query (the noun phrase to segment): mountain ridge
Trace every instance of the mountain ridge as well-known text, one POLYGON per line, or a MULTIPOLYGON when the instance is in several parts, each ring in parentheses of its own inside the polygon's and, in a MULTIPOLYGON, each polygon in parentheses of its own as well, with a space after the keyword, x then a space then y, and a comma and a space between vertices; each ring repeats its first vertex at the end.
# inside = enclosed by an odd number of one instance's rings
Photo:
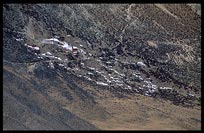
POLYGON ((83 130, 116 129, 160 129, 159 126, 161 122, 161 129, 200 129, 201 83, 201 21, 199 13, 194 7, 184 4, 80 4, 3 4, 3 99, 4 119, 3 127, 7 130, 15 129, 48 130, 83 130), (19 118, 20 112, 15 111, 16 115, 11 113, 16 109, 26 112, 21 116, 25 119, 19 118), (9 108, 13 104, 21 104, 27 108, 16 106, 9 108), (73 48, 78 49, 73 55, 73 48), (48 126, 43 126, 35 121, 42 123, 48 126), (33 112, 29 115, 28 109, 33 112), (52 43, 47 42, 48 38, 52 43), (179 124, 180 120, 184 124, 179 124), (166 109, 162 110, 163 105, 166 109), (175 107, 177 110, 172 112, 175 107))

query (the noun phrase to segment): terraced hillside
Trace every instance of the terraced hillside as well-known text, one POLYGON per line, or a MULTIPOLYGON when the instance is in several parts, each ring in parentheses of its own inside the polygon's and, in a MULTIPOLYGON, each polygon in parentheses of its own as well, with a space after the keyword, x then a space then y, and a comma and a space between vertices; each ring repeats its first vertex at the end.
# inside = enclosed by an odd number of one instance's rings
POLYGON ((200 6, 192 4, 3 4, 3 126, 4 130, 105 130, 124 129, 128 130, 169 129, 192 130, 201 130, 201 124, 201 21, 200 6))

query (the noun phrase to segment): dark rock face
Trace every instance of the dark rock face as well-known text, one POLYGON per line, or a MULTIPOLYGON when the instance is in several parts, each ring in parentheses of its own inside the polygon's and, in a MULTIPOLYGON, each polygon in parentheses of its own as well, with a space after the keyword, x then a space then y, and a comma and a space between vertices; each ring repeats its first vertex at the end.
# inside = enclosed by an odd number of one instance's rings
POLYGON ((4 75, 3 79, 4 87, 4 112, 9 114, 4 117, 4 129, 31 129, 62 130, 66 129, 71 130, 96 130, 98 128, 66 109, 74 103, 78 103, 75 106, 81 105, 98 109, 98 104, 96 99, 98 95, 84 89, 84 84, 95 90, 108 90, 117 97, 124 98, 128 95, 139 94, 170 101, 174 104, 179 106, 190 107, 200 104, 201 91, 201 19, 198 7, 184 4, 119 4, 115 5, 101 4, 100 5, 94 4, 4 4, 3 7, 3 68, 4 75), (46 44, 47 39, 52 39, 55 38, 56 44, 52 43, 46 44), (76 56, 71 50, 75 45, 78 50, 76 56), (33 125, 30 121, 35 121, 33 125), (22 118, 19 116, 22 112, 22 118))

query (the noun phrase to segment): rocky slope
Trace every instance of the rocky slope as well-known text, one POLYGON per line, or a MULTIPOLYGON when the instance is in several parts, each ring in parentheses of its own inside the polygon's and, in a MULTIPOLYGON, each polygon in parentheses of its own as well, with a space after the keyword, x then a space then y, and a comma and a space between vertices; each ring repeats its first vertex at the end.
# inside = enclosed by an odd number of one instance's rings
POLYGON ((40 129, 49 130, 87 130, 112 129, 200 129, 201 72, 201 18, 199 10, 199 6, 182 4, 67 4, 3 4, 3 104, 4 122, 3 127, 5 130, 16 129, 29 129, 36 130, 40 129), (78 54, 72 54, 73 47, 78 48, 78 54))

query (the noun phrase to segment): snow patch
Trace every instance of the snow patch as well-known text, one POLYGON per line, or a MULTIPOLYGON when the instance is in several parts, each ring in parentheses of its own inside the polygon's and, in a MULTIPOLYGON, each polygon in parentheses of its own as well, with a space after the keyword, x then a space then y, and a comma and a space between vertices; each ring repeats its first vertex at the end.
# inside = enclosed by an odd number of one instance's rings
POLYGON ((152 96, 148 94, 149 93, 147 92, 146 91, 145 96, 152 96))
POLYGON ((91 70, 97 70, 95 68, 89 67, 87 68, 91 70))
POLYGON ((123 84, 116 83, 116 85, 121 86, 123 86, 123 84))
POLYGON ((137 65, 141 67, 147 67, 145 66, 147 65, 142 62, 137 62, 137 65))
POLYGON ((101 60, 97 59, 96 60, 96 61, 101 62, 101 60))
POLYGON ((82 76, 85 78, 89 80, 90 81, 92 81, 92 79, 86 76, 82 76))
POLYGON ((196 96, 193 94, 191 94, 189 93, 188 95, 192 97, 196 96))
POLYGON ((128 85, 129 86, 127 86, 130 91, 132 89, 132 87, 128 85))
POLYGON ((24 39, 19 38, 15 38, 16 41, 22 41, 24 39))
POLYGON ((49 52, 46 52, 47 55, 53 55, 49 52))
POLYGON ((124 74, 120 73, 114 69, 109 69, 113 71, 115 71, 113 72, 123 77, 126 76, 124 74))
POLYGON ((25 46, 34 50, 40 50, 40 48, 36 46, 32 46, 25 43, 25 46))
POLYGON ((67 44, 69 43, 59 41, 59 40, 55 38, 51 38, 49 39, 45 39, 40 43, 51 44, 58 43, 62 45, 57 45, 68 50, 72 51, 72 45, 67 44))
POLYGON ((62 47, 68 50, 72 51, 72 46, 65 42, 63 43, 64 45, 62 47))
POLYGON ((105 86, 109 86, 108 85, 107 83, 100 82, 96 82, 96 84, 105 86))
POLYGON ((76 68, 71 69, 74 70, 78 71, 80 69, 76 68))
POLYGON ((61 61, 63 60, 59 57, 56 58, 61 61))
POLYGON ((40 56, 36 57, 39 59, 43 59, 44 58, 40 56))
POLYGON ((50 67, 54 69, 54 64, 51 62, 49 62, 49 66, 47 67, 50 67))
POLYGON ((112 83, 112 81, 111 81, 107 78, 105 78, 108 83, 112 83))
MULTIPOLYGON (((84 56, 86 53, 83 49, 79 49, 79 50, 84 56)), ((73 46, 73 48, 74 48, 74 47, 73 46)))
POLYGON ((150 81, 145 81, 147 80, 143 81, 148 84, 152 84, 151 83, 150 81))
POLYGON ((64 65, 60 63, 59 66, 64 66, 64 65))
POLYGON ((91 75, 95 75, 93 73, 89 72, 86 74, 91 75))
POLYGON ((86 41, 89 47, 90 46, 92 45, 88 42, 90 41, 86 41))
POLYGON ((172 88, 168 87, 161 87, 158 89, 168 90, 172 90, 172 88))
POLYGON ((96 69, 96 73, 97 73, 101 74, 105 72, 97 71, 96 69))
POLYGON ((79 63, 83 66, 84 66, 84 63, 83 62, 79 63))

